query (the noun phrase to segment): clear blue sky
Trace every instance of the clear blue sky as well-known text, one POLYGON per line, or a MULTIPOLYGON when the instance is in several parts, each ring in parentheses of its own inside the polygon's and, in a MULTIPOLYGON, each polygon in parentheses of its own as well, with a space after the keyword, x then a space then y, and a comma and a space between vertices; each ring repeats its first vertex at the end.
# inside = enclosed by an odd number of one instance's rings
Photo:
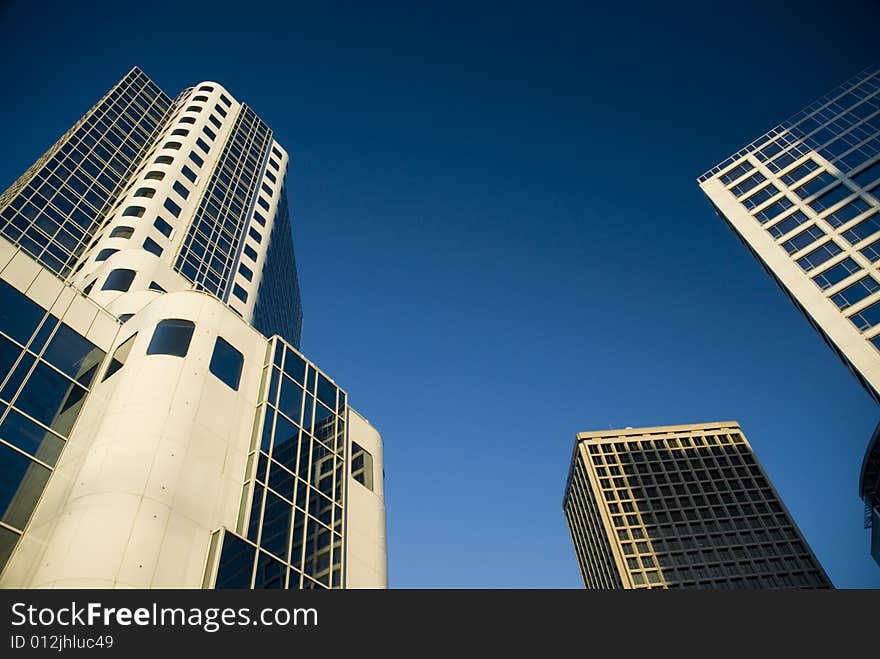
POLYGON ((21 0, 0 4, 2 80, 0 187, 5 188, 134 64, 171 95, 203 79, 218 80, 261 115, 293 157, 289 186, 304 307, 304 351, 349 391, 351 403, 377 426, 385 440, 390 582, 393 587, 581 587, 560 501, 576 431, 737 419, 819 558, 838 587, 880 587, 880 568, 870 560, 857 487, 859 465, 879 409, 713 212, 694 181, 698 175, 878 58, 879 3, 872 0, 723 2, 498 3, 411 2, 367 8, 367 3, 98 2, 45 4, 21 0))

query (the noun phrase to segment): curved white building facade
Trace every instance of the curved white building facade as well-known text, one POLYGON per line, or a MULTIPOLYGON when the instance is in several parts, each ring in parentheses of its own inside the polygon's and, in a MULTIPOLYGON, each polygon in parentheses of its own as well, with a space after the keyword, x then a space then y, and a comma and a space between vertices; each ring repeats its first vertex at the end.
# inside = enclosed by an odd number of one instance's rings
POLYGON ((298 351, 302 317, 284 182, 289 157, 254 113, 216 82, 202 82, 170 101, 135 68, 0 198, 0 296, 8 311, 0 321, 0 461, 11 476, 0 492, 0 587, 70 587, 383 588, 387 586, 382 441, 376 430, 348 406, 348 394, 298 351), (117 178, 105 182, 112 192, 76 216, 77 206, 51 237, 45 234, 63 201, 77 195, 76 174, 60 184, 42 207, 34 203, 68 156, 88 174, 100 157, 77 154, 100 121, 110 122, 137 103, 157 108, 140 133, 140 151, 118 164, 117 178), (60 244, 54 253, 40 246, 43 240, 60 244))

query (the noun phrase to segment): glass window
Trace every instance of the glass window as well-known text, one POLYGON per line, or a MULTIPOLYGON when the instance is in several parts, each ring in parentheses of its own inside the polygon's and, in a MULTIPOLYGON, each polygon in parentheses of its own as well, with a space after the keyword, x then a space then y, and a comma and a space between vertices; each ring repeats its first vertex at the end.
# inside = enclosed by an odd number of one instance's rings
POLYGON ((866 276, 845 288, 831 297, 832 301, 842 310, 843 310, 859 302, 880 289, 880 284, 870 276, 866 276))
POLYGON ((243 264, 239 264, 239 272, 248 282, 252 281, 253 274, 252 270, 243 264))
POLYGON ((198 95, 193 98, 192 101, 197 102, 206 102, 208 101, 208 97, 204 95, 198 95))
POLYGON ((130 216, 139 218, 144 216, 145 211, 145 207, 139 206, 129 206, 123 211, 122 215, 127 217, 130 216))
POLYGON ((164 236, 169 237, 173 230, 172 226, 160 217, 157 217, 154 223, 154 227, 158 229, 164 236))
POLYGON ((337 389, 335 385, 331 382, 322 374, 318 372, 317 393, 317 398, 332 410, 336 410, 336 395, 337 389))
POLYGON ((10 448, 0 444, 0 511, 2 511, 2 521, 20 530, 25 527, 50 475, 49 470, 10 448))
POLYGON ((845 260, 814 277, 813 280, 820 288, 824 290, 833 286, 852 274, 859 271, 862 268, 852 259, 848 257, 845 260))
POLYGON ((175 181, 173 188, 176 193, 180 195, 183 199, 187 199, 189 195, 189 191, 180 181, 175 181))
POLYGON ((136 197, 152 198, 155 194, 155 189, 144 187, 146 188, 140 188, 135 192, 133 196, 136 197))
POLYGON ((151 171, 146 174, 145 179, 150 180, 155 180, 159 181, 163 180, 165 175, 164 172, 158 171, 151 171))
POLYGON ((223 103, 228 107, 232 104, 230 100, 226 95, 221 93, 220 98, 223 103))
POLYGON ((122 368, 127 360, 137 334, 136 332, 117 347, 112 356, 106 371, 102 379, 102 383, 122 368))
POLYGON ((841 234, 850 244, 855 244, 867 238, 880 231, 880 215, 875 213, 841 234))
POLYGON ((148 287, 150 291, 151 290, 154 290, 162 293, 166 293, 167 292, 161 285, 154 281, 151 281, 148 287))
POLYGON ((242 353, 237 350, 223 338, 218 336, 216 340, 209 368, 209 371, 234 390, 238 390, 244 359, 242 353))
POLYGON ((780 191, 779 189, 772 183, 754 193, 750 196, 742 200, 742 204, 748 209, 753 209, 768 200, 780 191))
POLYGON ((114 269, 108 276, 101 290, 110 291, 117 291, 124 292, 128 291, 135 277, 135 271, 128 269, 114 269))
POLYGON ((824 171, 793 191, 802 199, 806 199, 838 180, 834 175, 826 171, 824 171))
POLYGON ((804 271, 809 271, 817 267, 842 251, 840 247, 832 241, 830 241, 813 251, 797 260, 797 262, 804 271))
POLYGON ((192 160, 196 165, 200 167, 204 164, 204 160, 198 154, 193 151, 191 151, 189 155, 190 160, 192 160))
POLYGON ((12 409, 10 409, 8 414, 0 426, 0 438, 44 462, 50 465, 54 465, 63 447, 64 442, 59 436, 38 425, 12 409))
POLYGON ((179 123, 188 124, 194 124, 195 122, 195 118, 185 116, 180 118, 179 123))
POLYGON ((861 249, 860 252, 866 258, 873 263, 874 262, 880 261, 880 240, 879 240, 861 249))
POLYGON ((813 225, 781 244, 785 250, 790 254, 801 250, 826 235, 818 226, 813 225))
POLYGON ((266 222, 266 220, 264 216, 258 212, 254 210, 254 217, 258 223, 262 226, 265 226, 266 222))
POLYGON ((250 588, 251 584, 256 550, 253 546, 226 530, 223 535, 223 544, 219 562, 216 580, 214 587, 218 589, 241 589, 250 588))
POLYGON ((851 195, 852 191, 846 186, 842 184, 838 184, 814 200, 809 204, 812 209, 818 213, 833 206, 851 195))
POLYGON ((248 233, 249 237, 259 244, 261 241, 262 237, 260 233, 253 228, 251 228, 248 233))
POLYGON ((880 322, 880 302, 876 302, 850 317, 851 322, 860 330, 864 331, 880 322))
POLYGON ((221 116, 225 118, 228 114, 227 111, 218 104, 214 106, 214 110, 221 116))
POLYGON ((9 336, 22 344, 26 344, 42 318, 46 313, 44 309, 30 300, 22 293, 4 281, 0 280, 0 329, 9 336))
POLYGON ((788 185, 793 185, 820 167, 813 159, 809 159, 804 162, 780 177, 782 181, 788 185))
POLYGON ((134 229, 133 227, 123 226, 116 226, 111 232, 109 238, 119 238, 128 239, 133 235, 134 229))
POLYGON ((755 217, 760 223, 765 224, 772 220, 786 210, 793 206, 793 202, 786 197, 781 197, 780 199, 772 203, 754 215, 755 217))
POLYGON ((209 115, 209 120, 213 125, 219 129, 222 125, 221 121, 214 116, 215 115, 209 115))
POLYGON ((170 141, 165 143, 161 148, 166 149, 178 150, 182 147, 182 143, 174 141, 170 141))
POLYGON ((189 347, 195 326, 192 321, 181 319, 165 319, 158 323, 147 350, 147 355, 167 355, 185 357, 189 347))
POLYGON ((107 248, 99 251, 95 258, 95 262, 101 262, 106 260, 112 255, 118 252, 120 250, 113 248, 107 248))
POLYGON ((188 166, 184 165, 181 171, 186 178, 191 182, 195 182, 197 177, 196 173, 191 170, 188 166))
POLYGON ((880 161, 878 161, 855 175, 849 177, 861 187, 866 188, 872 183, 880 177, 880 161))
POLYGON ((753 189, 758 185, 766 181, 766 177, 761 172, 756 172, 736 185, 730 188, 732 194, 737 197, 741 196, 753 189))
POLYGON ((84 375, 103 360, 105 353, 66 324, 61 323, 57 329, 42 357, 46 361, 87 387, 91 386, 91 378, 85 381, 82 379, 84 375))
POLYGON ((253 248, 248 245, 245 245, 244 250, 244 254, 254 261, 257 261, 258 257, 257 252, 253 248))
POLYGON ((195 105, 191 105, 186 108, 185 112, 200 112, 203 108, 203 106, 195 105))
MULTIPOLYGON (((86 395, 86 390, 40 361, 27 379, 15 402, 16 407, 41 423, 65 436, 71 429, 86 395)), ((89 373, 87 379, 91 378, 93 374, 89 373)))
POLYGON ((197 91, 203 91, 210 92, 215 91, 213 87, 209 85, 204 85, 199 87, 197 91))
POLYGON ((210 128, 206 125, 202 129, 204 134, 208 137, 213 140, 215 139, 217 134, 210 128))
POLYGON ((143 244, 143 249, 157 256, 161 256, 163 252, 163 248, 155 241, 151 238, 147 237, 143 244))
POLYGON ((768 228, 768 232, 775 237, 779 238, 788 233, 809 220, 809 219, 803 212, 798 210, 793 213, 774 225, 768 228))
POLYGON ((184 136, 182 137, 188 136, 189 132, 189 130, 187 129, 180 128, 173 130, 171 134, 173 136, 184 136))
POLYGON ((352 478, 359 483, 372 491, 374 487, 373 482, 373 459, 372 455, 355 442, 352 442, 351 472, 352 478))
POLYGON ((868 210, 870 207, 866 200, 860 197, 858 197, 853 200, 832 213, 829 214, 823 219, 834 227, 838 227, 851 220, 862 213, 868 210))
POLYGON ((169 198, 170 199, 166 199, 163 205, 165 209, 169 211, 175 218, 178 217, 182 209, 173 201, 169 198))
POLYGON ((247 291, 242 287, 238 284, 235 284, 233 290, 233 295, 237 298, 243 302, 247 302, 248 296, 247 291))
POLYGON ((203 139, 199 137, 196 141, 197 146, 202 149, 205 153, 209 153, 210 147, 203 139))
POLYGON ((159 155, 154 161, 155 164, 161 164, 165 165, 172 164, 174 160, 172 156, 164 155, 159 155))

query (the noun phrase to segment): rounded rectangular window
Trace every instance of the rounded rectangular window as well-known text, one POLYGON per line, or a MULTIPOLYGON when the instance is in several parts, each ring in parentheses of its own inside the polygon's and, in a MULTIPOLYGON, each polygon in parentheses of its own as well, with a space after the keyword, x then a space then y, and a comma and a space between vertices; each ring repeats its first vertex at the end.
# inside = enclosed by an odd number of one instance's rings
POLYGON ((150 180, 155 180, 160 181, 164 179, 165 173, 158 171, 151 171, 146 174, 145 179, 150 180))
POLYGON ((126 216, 139 217, 137 218, 143 217, 145 211, 145 207, 139 206, 129 206, 123 211, 122 215, 126 216))
POLYGON ((162 155, 157 157, 154 161, 155 164, 165 164, 165 165, 173 163, 173 157, 165 155, 162 155))
POLYGON ((133 196, 136 197, 152 198, 155 194, 155 189, 144 187, 145 188, 140 188, 135 192, 133 196))
POLYGON ((244 360, 243 355, 224 339, 218 335, 214 348, 209 368, 210 372, 234 390, 238 390, 244 360))
POLYGON ((124 292, 128 291, 135 277, 135 271, 128 269, 117 269, 111 271, 104 283, 101 290, 108 291, 117 291, 124 292))
POLYGON ((105 261, 108 258, 113 254, 119 251, 118 249, 106 248, 108 249, 103 249, 96 255, 95 260, 97 262, 105 261))
POLYGON ((165 319, 158 323, 152 337, 146 353, 148 355, 158 354, 185 357, 189 347, 195 326, 192 321, 181 319, 165 319))
POLYGON ((134 231, 133 227, 123 226, 118 226, 112 230, 109 237, 112 238, 122 238, 127 239, 132 236, 134 231))

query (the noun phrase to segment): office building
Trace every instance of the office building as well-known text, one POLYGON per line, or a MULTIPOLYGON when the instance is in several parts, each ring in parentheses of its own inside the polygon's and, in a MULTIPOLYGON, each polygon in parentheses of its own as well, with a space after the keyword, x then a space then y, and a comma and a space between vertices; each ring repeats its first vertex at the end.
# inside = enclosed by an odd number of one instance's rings
POLYGON ((880 402, 880 198, 880 67, 874 65, 823 97, 699 177, 699 185, 722 218, 876 401, 880 402))
POLYGON ((387 585, 381 436, 349 405, 347 392, 299 351, 302 315, 286 190, 288 156, 264 121, 216 82, 202 82, 171 99, 135 67, 16 181, 0 199, 0 587, 380 588, 387 585))
POLYGON ((738 423, 730 422, 640 428, 579 433, 576 438, 563 505, 584 584, 588 589, 650 589, 831 588, 831 583, 755 457, 738 423))
POLYGON ((698 183, 722 218, 875 401, 880 403, 880 66, 874 64, 699 177, 698 183))

